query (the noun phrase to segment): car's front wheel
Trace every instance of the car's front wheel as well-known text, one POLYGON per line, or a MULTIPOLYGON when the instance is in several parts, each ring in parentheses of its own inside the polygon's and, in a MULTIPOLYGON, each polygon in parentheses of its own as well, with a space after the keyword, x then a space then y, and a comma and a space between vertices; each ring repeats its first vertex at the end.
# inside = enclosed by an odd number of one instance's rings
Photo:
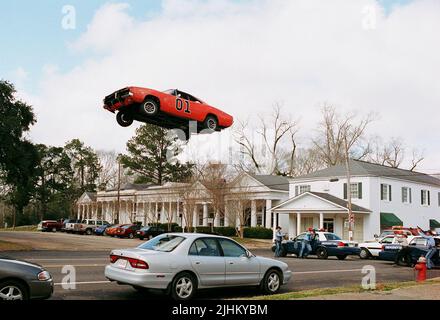
POLYGON ((154 116, 158 114, 159 110, 159 104, 153 99, 146 99, 145 101, 140 104, 140 112, 143 114, 147 116, 154 116))
POLYGON ((316 254, 319 260, 320 259, 327 259, 328 257, 328 253, 326 249, 322 247, 317 249, 316 254))
POLYGON ((85 235, 92 235, 92 230, 91 229, 87 229, 85 233, 87 234, 85 235))
POLYGON ((397 259, 396 264, 400 266, 411 266, 411 259, 410 255, 406 254, 400 254, 402 255, 398 255, 397 259))
POLYGON ((194 295, 197 289, 197 284, 195 278, 190 273, 184 272, 177 275, 174 279, 171 285, 171 297, 176 300, 190 300, 194 295))
POLYGON ((204 123, 204 128, 207 129, 215 131, 219 129, 218 120, 215 116, 211 115, 208 115, 205 120, 204 123))
POLYGON ((134 237, 133 233, 131 233, 127 236, 131 239, 135 238, 134 237))
POLYGON ((267 294, 274 294, 278 292, 281 286, 282 278, 280 273, 278 270, 272 269, 267 272, 262 282, 261 287, 262 291, 267 294))
POLYGON ((133 123, 134 119, 132 115, 128 112, 124 111, 117 112, 116 119, 119 125, 123 127, 127 127, 131 125, 133 123))
POLYGON ((363 248, 362 248, 359 254, 359 257, 362 259, 368 259, 370 257, 370 253, 367 249, 363 248))
POLYGON ((26 287, 22 284, 16 281, 9 281, 1 282, 0 285, 0 300, 28 300, 29 298, 28 293, 26 287))

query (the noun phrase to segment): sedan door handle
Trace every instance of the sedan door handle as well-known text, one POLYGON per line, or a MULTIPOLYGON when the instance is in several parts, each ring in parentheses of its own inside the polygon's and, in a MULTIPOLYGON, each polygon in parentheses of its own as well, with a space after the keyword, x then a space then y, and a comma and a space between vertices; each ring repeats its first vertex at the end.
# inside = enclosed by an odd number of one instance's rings
POLYGON ((198 265, 202 263, 200 261, 196 261, 196 262, 194 263, 198 265))
POLYGON ((234 264, 231 260, 229 263, 230 265, 234 264))

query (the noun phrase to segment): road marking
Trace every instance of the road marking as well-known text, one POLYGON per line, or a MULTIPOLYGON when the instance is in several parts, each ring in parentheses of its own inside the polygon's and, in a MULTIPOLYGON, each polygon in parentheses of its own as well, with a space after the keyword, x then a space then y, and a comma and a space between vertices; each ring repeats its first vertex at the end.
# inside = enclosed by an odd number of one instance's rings
POLYGON ((70 285, 75 285, 92 284, 103 284, 110 283, 112 282, 107 280, 105 281, 97 281, 79 282, 73 282, 69 283, 65 282, 58 283, 54 283, 55 286, 70 285))
POLYGON ((331 273, 356 272, 360 272, 363 270, 361 269, 348 269, 346 270, 329 270, 313 271, 295 272, 291 272, 294 274, 309 274, 326 273, 331 273))
MULTIPOLYGON (((73 264, 66 264, 66 265, 70 265, 76 267, 102 267, 108 265, 106 264, 82 264, 77 265, 73 264)), ((65 266, 65 265, 43 265, 43 267, 48 268, 61 268, 65 266)))

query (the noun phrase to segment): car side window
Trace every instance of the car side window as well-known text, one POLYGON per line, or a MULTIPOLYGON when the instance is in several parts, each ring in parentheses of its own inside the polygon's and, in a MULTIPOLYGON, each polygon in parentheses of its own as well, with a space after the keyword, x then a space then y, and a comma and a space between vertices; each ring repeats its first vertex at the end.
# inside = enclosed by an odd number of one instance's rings
POLYGON ((97 221, 97 225, 100 226, 102 225, 102 221, 97 221))
POLYGON ((190 248, 189 253, 190 255, 207 256, 220 256, 219 248, 218 247, 217 242, 215 239, 206 238, 202 239, 196 239, 190 248))
POLYGON ((304 233, 302 234, 301 234, 295 238, 296 241, 303 240, 304 239, 306 234, 304 233))
POLYGON ((393 238, 385 238, 380 242, 383 243, 388 243, 386 244, 391 243, 393 242, 393 238))
POLYGON ((242 247, 230 240, 226 239, 219 239, 219 241, 225 257, 241 257, 246 255, 246 250, 242 247))

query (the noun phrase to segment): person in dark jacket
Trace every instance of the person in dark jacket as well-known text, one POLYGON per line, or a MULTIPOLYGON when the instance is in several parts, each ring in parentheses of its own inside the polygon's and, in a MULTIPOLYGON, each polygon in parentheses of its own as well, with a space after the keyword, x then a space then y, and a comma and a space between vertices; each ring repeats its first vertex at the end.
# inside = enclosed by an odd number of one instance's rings
POLYGON ((276 246, 275 253, 275 257, 280 257, 282 252, 282 245, 283 235, 281 231, 283 229, 279 226, 277 226, 275 236, 275 242, 276 246))

